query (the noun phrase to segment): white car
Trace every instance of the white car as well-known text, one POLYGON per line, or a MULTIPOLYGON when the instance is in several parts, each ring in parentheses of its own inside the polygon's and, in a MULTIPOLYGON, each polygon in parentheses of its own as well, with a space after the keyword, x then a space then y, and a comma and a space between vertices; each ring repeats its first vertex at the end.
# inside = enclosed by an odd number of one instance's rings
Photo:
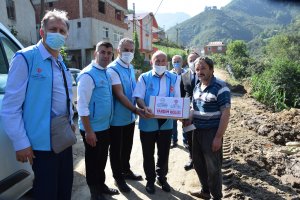
MULTIPOLYGON (((16 156, 15 151, 10 140, 3 130, 0 117, 0 183, 0 200, 11 200, 18 199, 24 194, 32 188, 34 176, 32 169, 29 163, 21 163, 16 160, 16 156)), ((8 71, 10 62, 16 51, 23 48, 22 44, 13 36, 5 26, 0 23, 0 109, 2 106, 2 102, 5 91, 6 84, 8 71)))
POLYGON ((73 95, 72 102, 73 106, 74 114, 77 114, 77 83, 76 78, 77 80, 78 75, 81 71, 80 69, 74 68, 69 68, 69 69, 71 73, 73 82, 72 85, 72 89, 73 95))

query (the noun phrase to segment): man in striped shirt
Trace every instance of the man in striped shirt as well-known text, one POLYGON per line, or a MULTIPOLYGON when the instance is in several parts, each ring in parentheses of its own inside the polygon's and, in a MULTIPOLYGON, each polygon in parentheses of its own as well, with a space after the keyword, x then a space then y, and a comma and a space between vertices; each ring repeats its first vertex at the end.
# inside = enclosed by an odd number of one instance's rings
POLYGON ((192 192, 191 195, 201 198, 209 199, 211 194, 214 199, 222 199, 222 176, 221 172, 222 162, 222 145, 223 137, 229 121, 231 101, 230 95, 230 91, 225 82, 217 78, 213 75, 214 69, 213 61, 207 57, 200 57, 195 60, 195 70, 200 82, 195 88, 193 94, 193 113, 191 121, 196 127, 193 137, 193 155, 194 167, 199 177, 202 188, 201 192, 192 192))

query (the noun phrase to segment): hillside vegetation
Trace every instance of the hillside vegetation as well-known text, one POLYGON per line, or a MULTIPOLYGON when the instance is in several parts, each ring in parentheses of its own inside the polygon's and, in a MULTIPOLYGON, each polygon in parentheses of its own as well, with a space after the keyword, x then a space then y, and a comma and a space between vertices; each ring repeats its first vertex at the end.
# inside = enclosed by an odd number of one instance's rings
POLYGON ((175 42, 177 39, 177 29, 179 29, 179 44, 188 47, 194 47, 203 48, 204 45, 212 41, 222 41, 227 43, 233 40, 244 40, 248 43, 262 34, 261 38, 265 39, 271 37, 276 34, 283 28, 293 22, 300 14, 300 5, 296 3, 292 3, 291 1, 281 2, 265 0, 253 0, 249 1, 239 0, 233 0, 228 5, 220 9, 208 9, 170 29, 167 32, 169 39, 175 42))

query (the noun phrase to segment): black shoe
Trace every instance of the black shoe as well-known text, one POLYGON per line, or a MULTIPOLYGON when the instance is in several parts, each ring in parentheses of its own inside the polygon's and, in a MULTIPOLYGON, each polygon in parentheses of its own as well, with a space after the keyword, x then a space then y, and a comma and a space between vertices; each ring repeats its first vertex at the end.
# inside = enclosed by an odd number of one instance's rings
POLYGON ((142 177, 141 175, 138 175, 134 173, 131 171, 128 172, 123 174, 124 178, 127 179, 139 181, 144 179, 142 177))
POLYGON ((99 194, 91 194, 91 196, 90 200, 105 200, 107 199, 103 196, 105 195, 99 194))
POLYGON ((131 189, 124 180, 120 181, 116 181, 115 183, 117 187, 118 187, 121 192, 128 193, 132 190, 131 189))
POLYGON ((110 188, 105 185, 101 190, 100 188, 100 192, 106 194, 111 195, 115 195, 119 194, 119 191, 116 189, 110 188))
POLYGON ((170 147, 170 148, 174 148, 178 146, 177 142, 173 142, 170 147))
POLYGON ((162 190, 166 192, 170 192, 171 190, 171 186, 166 182, 168 181, 163 181, 157 180, 157 184, 162 187, 162 190))
POLYGON ((145 188, 146 190, 149 194, 154 194, 155 192, 155 188, 154 183, 150 183, 148 181, 145 188))
POLYGON ((201 191, 192 192, 190 193, 193 197, 194 196, 198 198, 205 199, 209 200, 211 196, 210 195, 209 193, 206 193, 201 190, 201 191))
POLYGON ((188 171, 192 169, 193 169, 193 162, 191 161, 189 161, 184 167, 185 170, 188 171))
POLYGON ((94 200, 106 200, 106 199, 102 193, 98 190, 97 186, 93 185, 89 185, 90 192, 91 194, 91 198, 89 199, 94 200))

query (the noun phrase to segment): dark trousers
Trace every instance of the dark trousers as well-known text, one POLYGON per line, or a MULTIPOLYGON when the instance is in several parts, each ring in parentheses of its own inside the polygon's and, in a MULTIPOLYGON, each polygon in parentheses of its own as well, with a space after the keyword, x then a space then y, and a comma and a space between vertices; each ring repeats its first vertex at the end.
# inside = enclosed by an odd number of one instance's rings
POLYGON ((172 141, 173 143, 177 143, 178 141, 178 135, 177 124, 177 120, 173 120, 173 124, 172 135, 172 141))
POLYGON ((34 151, 35 158, 34 158, 32 167, 35 176, 33 184, 34 200, 70 200, 71 198, 73 179, 73 164, 72 147, 70 147, 58 154, 56 154, 52 151, 34 151))
POLYGON ((146 180, 151 183, 155 182, 156 175, 161 182, 166 181, 166 176, 168 172, 168 163, 170 147, 172 132, 172 130, 162 130, 164 131, 145 132, 141 131, 140 133, 140 137, 142 146, 143 156, 143 163, 144 171, 146 176, 146 180), (155 168, 155 162, 154 158, 155 146, 155 142, 157 145, 157 156, 156 171, 155 168))
POLYGON ((192 145, 193 131, 190 131, 185 133, 186 137, 186 139, 188 146, 189 156, 191 160, 192 158, 192 145))
POLYGON ((114 179, 118 181, 120 180, 124 180, 122 173, 125 173, 130 172, 130 162, 129 164, 131 151, 132 149, 134 132, 135 122, 125 126, 111 126, 110 129, 111 142, 110 149, 110 161, 114 179))
POLYGON ((217 131, 217 128, 213 128, 211 129, 198 129, 194 130, 193 139, 193 157, 194 167, 198 175, 202 188, 203 192, 210 193, 216 199, 222 199, 222 175, 221 171, 222 163, 222 148, 216 152, 212 152, 212 143, 217 131))
POLYGON ((85 157, 86 175, 86 179, 87 183, 89 186, 98 187, 101 189, 104 187, 105 183, 105 168, 107 160, 108 154, 108 149, 110 141, 109 129, 103 131, 95 132, 97 138, 97 142, 95 147, 90 146, 86 141, 85 136, 85 131, 81 130, 80 131, 80 132, 82 136, 85 148, 85 157))

